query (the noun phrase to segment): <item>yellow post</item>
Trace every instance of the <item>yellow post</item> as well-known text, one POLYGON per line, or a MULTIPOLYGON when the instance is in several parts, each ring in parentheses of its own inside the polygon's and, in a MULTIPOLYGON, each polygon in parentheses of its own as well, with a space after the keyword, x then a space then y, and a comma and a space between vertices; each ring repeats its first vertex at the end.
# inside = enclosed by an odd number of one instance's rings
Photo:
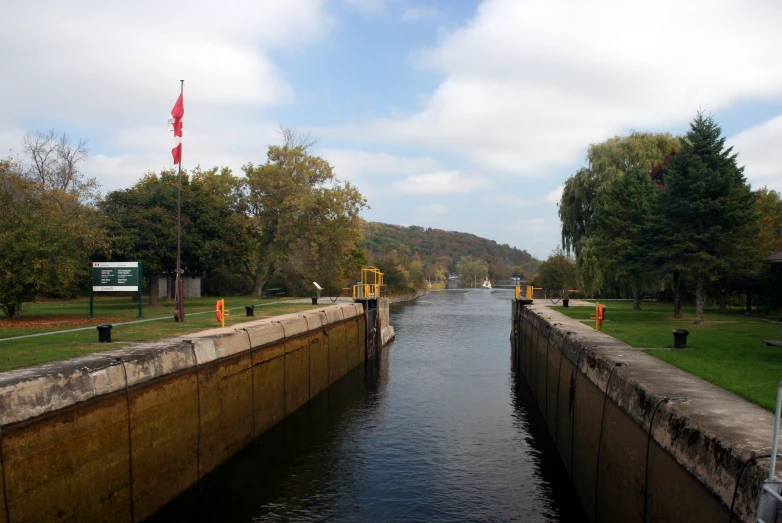
POLYGON ((595 330, 600 331, 599 309, 599 302, 596 302, 595 317, 595 330))
POLYGON ((221 313, 222 311, 221 318, 221 326, 224 327, 225 327, 225 308, 224 299, 221 299, 221 313))
POLYGON ((529 285, 526 288, 526 297, 529 299, 533 299, 533 287, 529 285))
POLYGON ((518 285, 516 286, 515 287, 515 299, 520 299, 521 295, 521 287, 522 286, 518 285))

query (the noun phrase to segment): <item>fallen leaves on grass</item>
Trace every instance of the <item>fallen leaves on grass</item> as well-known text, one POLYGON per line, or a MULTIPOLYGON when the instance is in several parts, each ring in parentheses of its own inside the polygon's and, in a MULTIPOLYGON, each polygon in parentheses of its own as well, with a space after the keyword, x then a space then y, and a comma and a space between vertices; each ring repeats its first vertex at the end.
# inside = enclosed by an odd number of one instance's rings
POLYGON ((16 329, 47 328, 56 330, 63 328, 74 328, 86 326, 105 324, 110 324, 128 321, 126 318, 118 317, 110 317, 90 318, 82 316, 70 315, 48 315, 44 316, 26 316, 18 320, 12 320, 6 319, 0 320, 0 329, 6 329, 11 330, 16 329))

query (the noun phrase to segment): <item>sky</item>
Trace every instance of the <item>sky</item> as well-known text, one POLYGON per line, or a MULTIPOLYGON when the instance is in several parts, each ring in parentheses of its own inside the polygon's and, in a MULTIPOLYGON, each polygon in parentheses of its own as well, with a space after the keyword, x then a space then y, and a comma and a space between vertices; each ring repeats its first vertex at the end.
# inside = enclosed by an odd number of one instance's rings
POLYGON ((81 170, 99 182, 103 192, 131 187, 144 173, 172 167, 168 119, 184 78, 183 168, 227 166, 240 175, 243 164, 265 162, 268 145, 280 143, 279 125, 292 127, 317 139, 312 151, 330 161, 338 178, 355 184, 368 199, 367 220, 468 232, 525 250, 543 260, 561 242, 557 206, 563 182, 583 164, 588 145, 635 130, 683 134, 699 109, 711 114, 721 126, 752 186, 782 190, 782 30, 782 3, 777 0, 706 0, 638 2, 622 0, 226 0, 222 2, 138 0, 131 2, 29 0, 4 3, 4 27, 0 34, 0 154, 23 158, 22 141, 26 132, 55 129, 89 141, 89 158, 81 170))

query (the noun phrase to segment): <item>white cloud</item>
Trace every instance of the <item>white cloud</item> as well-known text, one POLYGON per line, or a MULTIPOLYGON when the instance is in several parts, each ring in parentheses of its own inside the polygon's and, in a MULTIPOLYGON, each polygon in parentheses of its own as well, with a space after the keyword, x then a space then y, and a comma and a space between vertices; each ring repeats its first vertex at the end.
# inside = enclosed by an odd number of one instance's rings
POLYGON ((171 164, 167 120, 179 91, 179 80, 185 78, 184 161, 186 168, 199 163, 212 166, 245 151, 235 168, 251 159, 247 151, 265 151, 270 124, 263 115, 263 110, 295 101, 295 92, 270 57, 270 52, 295 52, 326 36, 334 23, 321 0, 289 0, 285 2, 255 2, 248 0, 220 4, 218 17, 213 4, 177 0, 163 3, 146 0, 131 3, 98 3, 81 0, 67 3, 48 1, 34 3, 12 2, 4 6, 4 16, 15 21, 0 32, 0 48, 15 50, 0 55, 0 67, 9 81, 0 82, 0 145, 6 145, 5 135, 34 121, 44 128, 53 127, 69 129, 74 137, 89 136, 93 146, 98 142, 107 145, 84 166, 85 172, 98 173, 105 188, 136 171, 135 179, 148 169, 171 164))
POLYGON ((343 3, 347 6, 354 9, 367 16, 371 16, 383 13, 387 11, 389 4, 394 3, 399 0, 343 0, 343 3))
POLYGON ((65 118, 91 124, 142 114, 152 114, 173 105, 179 88, 179 79, 185 78, 186 116, 190 104, 223 108, 250 106, 262 107, 289 102, 293 99, 292 89, 266 54, 267 50, 302 46, 324 36, 333 22, 322 10, 320 0, 294 0, 287 2, 233 2, 220 5, 220 21, 216 24, 214 6, 183 1, 161 3, 150 0, 141 0, 132 4, 111 4, 45 2, 45 6, 19 2, 6 5, 6 17, 16 20, 0 34, 0 46, 17 50, 1 58, 5 77, 15 81, 0 83, 0 99, 15 101, 0 107, 2 113, 23 114, 33 107, 51 117, 65 118), (172 13, 176 13, 178 23, 172 26, 172 13))
POLYGON ((740 100, 782 95, 782 68, 778 67, 777 49, 782 48, 782 34, 776 24, 782 17, 782 3, 758 0, 739 3, 726 1, 694 0, 684 8, 678 0, 665 0, 644 4, 606 0, 591 2, 567 2, 497 0, 481 2, 475 18, 445 37, 438 47, 421 53, 420 66, 440 72, 445 79, 412 117, 381 119, 336 129, 335 134, 361 140, 389 142, 458 153, 484 167, 529 177, 542 176, 559 166, 568 166, 578 161, 587 145, 631 129, 657 128, 687 122, 699 107, 714 111, 740 100))
POLYGON ((391 187, 392 192, 399 194, 416 195, 447 194, 460 194, 470 192, 483 186, 486 182, 481 178, 465 176, 458 171, 440 171, 438 172, 414 175, 401 180, 394 182, 391 187))
POLYGON ((406 10, 402 15, 400 19, 403 22, 414 22, 429 18, 436 18, 442 14, 436 9, 428 7, 414 7, 406 10))
POLYGON ((507 226, 507 230, 532 233, 538 233, 542 232, 549 233, 559 231, 560 227, 560 222, 543 218, 529 218, 511 224, 507 226))
POLYGON ((759 125, 744 131, 727 141, 728 145, 734 145, 734 151, 739 153, 738 158, 738 164, 745 166, 745 175, 750 183, 756 188, 766 185, 771 189, 782 190, 782 140, 782 114, 759 125))
POLYGON ((493 193, 485 196, 481 199, 481 203, 494 206, 498 205, 506 207, 510 207, 520 209, 528 207, 533 203, 529 200, 513 194, 500 192, 498 193, 493 193))
POLYGON ((550 203, 558 204, 561 200, 562 195, 564 186, 560 185, 558 188, 546 194, 545 200, 550 203))
POLYGON ((342 179, 355 180, 361 178, 398 175, 408 175, 441 170, 440 162, 430 157, 403 157, 385 153, 376 153, 350 149, 323 149, 320 155, 332 165, 338 178, 342 179))
POLYGON ((417 209, 420 213, 430 215, 444 215, 449 214, 450 210, 447 206, 440 204, 429 204, 417 207, 417 209))

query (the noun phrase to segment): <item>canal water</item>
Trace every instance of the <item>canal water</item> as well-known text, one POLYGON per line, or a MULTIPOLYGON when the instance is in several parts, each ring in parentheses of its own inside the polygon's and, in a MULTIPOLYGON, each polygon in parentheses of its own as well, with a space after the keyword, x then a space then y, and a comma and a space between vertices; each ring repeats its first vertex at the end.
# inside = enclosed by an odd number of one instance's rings
POLYGON ((237 522, 286 521, 471 521, 588 522, 523 380, 517 381, 511 369, 509 344, 511 291, 474 289, 433 292, 413 302, 391 307, 391 322, 396 331, 396 341, 383 350, 375 360, 349 374, 157 513, 150 521, 237 522))

